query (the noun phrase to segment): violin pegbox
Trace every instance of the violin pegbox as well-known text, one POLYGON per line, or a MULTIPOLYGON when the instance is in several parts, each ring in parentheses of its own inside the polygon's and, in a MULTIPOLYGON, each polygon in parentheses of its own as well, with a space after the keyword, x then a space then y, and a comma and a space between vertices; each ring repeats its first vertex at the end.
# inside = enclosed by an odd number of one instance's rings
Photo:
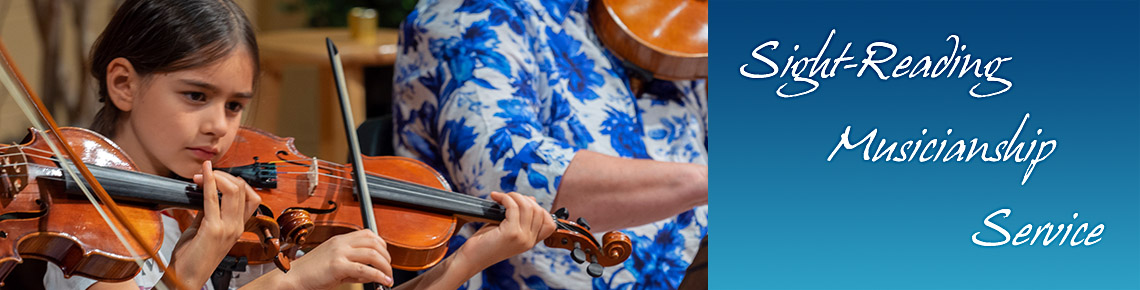
POLYGON ((547 247, 567 249, 571 251, 571 256, 576 262, 581 263, 589 262, 586 273, 593 277, 601 277, 603 268, 623 263, 631 253, 632 245, 630 240, 625 234, 615 231, 608 232, 604 235, 601 243, 595 239, 588 224, 584 218, 579 217, 576 222, 569 221, 569 212, 564 208, 559 208, 552 215, 555 220, 556 228, 555 232, 544 241, 547 247))

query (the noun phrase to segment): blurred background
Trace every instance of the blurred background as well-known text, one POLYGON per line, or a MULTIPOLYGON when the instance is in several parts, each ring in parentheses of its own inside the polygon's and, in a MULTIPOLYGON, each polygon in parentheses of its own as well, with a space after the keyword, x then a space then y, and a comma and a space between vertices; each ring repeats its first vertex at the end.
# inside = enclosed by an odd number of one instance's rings
MULTIPOLYGON (((245 11, 257 30, 261 44, 263 68, 269 61, 270 69, 263 72, 258 101, 271 98, 278 101, 268 104, 256 101, 244 124, 262 127, 277 135, 295 137, 298 149, 304 153, 332 160, 321 155, 342 155, 339 150, 329 150, 321 140, 343 135, 343 129, 321 125, 322 118, 328 119, 328 114, 321 115, 323 90, 330 89, 328 81, 323 80, 328 71, 323 39, 325 34, 347 35, 348 11, 354 7, 374 8, 380 40, 361 43, 334 39, 340 47, 351 46, 369 54, 361 54, 349 75, 360 74, 363 97, 356 96, 366 108, 356 109, 371 118, 387 115, 390 109, 391 63, 394 59, 395 35, 394 29, 414 6, 416 0, 354 0, 332 1, 306 0, 235 0, 245 11), (307 53, 313 56, 311 62, 297 61, 296 53, 307 53), (296 35, 309 35, 314 40, 304 39, 296 35)), ((15 65, 50 109, 61 126, 87 127, 101 104, 97 101, 95 87, 85 65, 92 44, 102 31, 122 0, 2 0, 0 4, 0 38, 7 47, 15 65)), ((30 125, 11 98, 5 96, 0 102, 0 142, 10 144, 21 139, 30 125)), ((359 124, 366 116, 356 116, 359 124)))

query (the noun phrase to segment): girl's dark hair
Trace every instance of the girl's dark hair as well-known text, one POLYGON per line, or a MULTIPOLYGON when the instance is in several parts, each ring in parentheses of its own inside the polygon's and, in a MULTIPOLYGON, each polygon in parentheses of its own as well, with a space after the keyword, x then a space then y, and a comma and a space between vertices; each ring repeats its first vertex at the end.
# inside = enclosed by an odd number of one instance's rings
POLYGON ((243 10, 231 0, 127 0, 119 8, 93 47, 91 57, 91 72, 99 85, 99 99, 105 104, 96 116, 90 129, 109 137, 114 136, 116 123, 122 112, 108 100, 107 79, 107 65, 113 60, 120 57, 127 59, 139 75, 144 76, 154 73, 172 72, 207 65, 223 58, 240 45, 245 45, 253 60, 255 81, 260 73, 258 48, 254 31, 243 10))

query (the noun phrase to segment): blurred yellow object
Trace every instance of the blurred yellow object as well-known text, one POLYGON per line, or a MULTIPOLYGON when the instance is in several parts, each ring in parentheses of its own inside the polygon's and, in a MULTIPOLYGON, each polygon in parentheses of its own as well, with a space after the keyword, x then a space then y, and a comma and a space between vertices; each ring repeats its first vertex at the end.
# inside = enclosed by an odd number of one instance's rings
POLYGON ((355 41, 364 44, 372 44, 376 42, 376 36, 378 24, 378 15, 375 9, 357 7, 350 9, 348 17, 348 25, 351 38, 355 41))
POLYGON ((363 284, 355 283, 351 283, 353 284, 343 284, 339 285, 334 289, 337 290, 363 290, 363 284))

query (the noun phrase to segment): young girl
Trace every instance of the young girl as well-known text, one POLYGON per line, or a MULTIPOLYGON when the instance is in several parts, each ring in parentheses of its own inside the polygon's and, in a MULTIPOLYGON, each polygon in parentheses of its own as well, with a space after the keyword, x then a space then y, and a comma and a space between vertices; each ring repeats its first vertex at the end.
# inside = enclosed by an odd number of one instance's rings
MULTIPOLYGON (((243 112, 252 99, 259 69, 258 50, 254 33, 243 11, 230 0, 128 0, 118 10, 93 48, 91 71, 100 86, 99 94, 104 104, 91 128, 112 139, 131 157, 142 172, 158 175, 190 178, 202 185, 207 197, 220 196, 206 199, 193 224, 183 233, 179 233, 177 223, 164 215, 166 235, 159 253, 178 274, 185 286, 207 289, 210 275, 243 232, 245 222, 260 202, 260 198, 243 180, 212 169, 211 162, 225 154, 238 131, 243 112)), ((486 226, 449 257, 423 275, 401 286, 409 288, 455 289, 480 270, 532 247, 553 232, 554 225, 550 215, 532 199, 516 193, 494 193, 491 197, 505 207, 508 217, 500 224, 486 226)), ((390 259, 384 241, 371 231, 362 230, 331 238, 292 263, 292 268, 287 274, 275 269, 244 286, 253 289, 326 289, 342 283, 374 282, 392 285, 390 259)), ((136 289, 153 287, 163 274, 146 266, 134 280, 117 283, 98 282, 80 277, 65 278, 58 267, 50 264, 43 281, 47 289, 136 289)))

